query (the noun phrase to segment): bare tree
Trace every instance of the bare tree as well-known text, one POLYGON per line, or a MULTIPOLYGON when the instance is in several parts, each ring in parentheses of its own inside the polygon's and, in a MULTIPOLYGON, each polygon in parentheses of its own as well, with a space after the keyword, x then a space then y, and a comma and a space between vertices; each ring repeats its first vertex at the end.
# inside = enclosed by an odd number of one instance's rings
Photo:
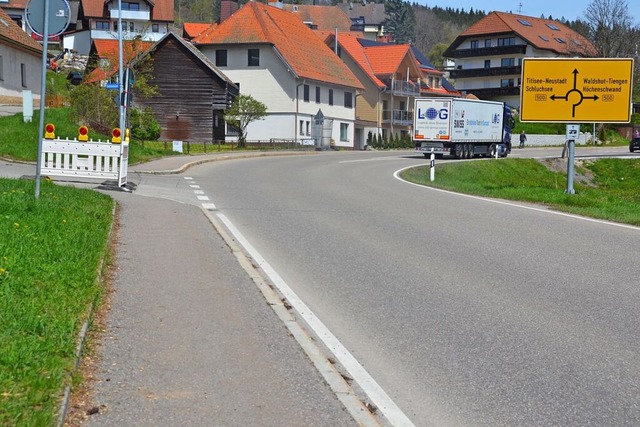
POLYGON ((638 39, 638 28, 634 28, 633 18, 629 12, 627 0, 592 0, 589 4, 585 12, 586 23, 589 30, 589 36, 598 51, 599 56, 607 58, 626 57, 630 57, 634 55, 638 39))

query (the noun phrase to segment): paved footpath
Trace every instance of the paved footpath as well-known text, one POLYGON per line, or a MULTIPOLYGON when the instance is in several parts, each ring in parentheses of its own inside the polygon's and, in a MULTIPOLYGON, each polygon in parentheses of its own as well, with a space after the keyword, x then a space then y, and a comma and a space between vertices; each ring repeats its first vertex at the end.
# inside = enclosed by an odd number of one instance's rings
MULTIPOLYGON (((98 350, 99 356, 93 398, 88 407, 99 406, 99 413, 90 416, 87 426, 348 426, 356 423, 269 305, 260 291, 215 229, 202 209, 196 206, 119 191, 107 191, 118 202, 120 209, 115 262, 116 271, 110 296, 110 309, 103 341, 98 350)), ((0 161, 0 177, 17 177, 35 174, 35 166, 0 161)), ((178 169, 194 157, 181 157, 132 167, 130 171, 154 168, 178 169)))

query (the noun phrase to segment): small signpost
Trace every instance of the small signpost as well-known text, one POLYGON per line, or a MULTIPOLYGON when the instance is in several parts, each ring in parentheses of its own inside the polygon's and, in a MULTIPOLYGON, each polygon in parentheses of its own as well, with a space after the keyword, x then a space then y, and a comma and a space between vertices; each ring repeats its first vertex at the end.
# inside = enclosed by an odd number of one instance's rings
POLYGON ((572 124, 568 124, 566 128, 566 137, 568 145, 568 153, 567 176, 567 187, 565 192, 568 194, 575 194, 575 191, 573 187, 574 177, 574 168, 575 146, 575 142, 579 135, 580 125, 572 124))

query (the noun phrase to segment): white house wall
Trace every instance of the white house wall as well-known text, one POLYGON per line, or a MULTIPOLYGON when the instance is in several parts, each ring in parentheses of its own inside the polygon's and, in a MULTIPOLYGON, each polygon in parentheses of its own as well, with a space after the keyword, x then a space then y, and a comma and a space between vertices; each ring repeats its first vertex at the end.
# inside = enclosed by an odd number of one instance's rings
POLYGON ((8 96, 13 96, 22 97, 22 90, 31 90, 34 95, 39 95, 41 92, 42 64, 42 56, 34 53, 28 53, 21 49, 18 49, 4 43, 0 43, 0 57, 2 57, 1 65, 0 94, 8 96), (22 79, 22 64, 24 64, 25 76, 24 83, 22 79))
POLYGON ((267 118, 251 123, 247 129, 247 140, 290 139, 298 140, 307 139, 306 124, 320 109, 326 119, 333 119, 332 137, 336 146, 352 147, 354 142, 355 104, 355 88, 347 91, 352 93, 352 108, 344 108, 344 88, 316 81, 304 81, 296 79, 270 45, 248 46, 239 47, 224 45, 199 47, 203 53, 215 64, 215 53, 217 49, 227 50, 227 65, 218 67, 230 80, 239 85, 240 93, 250 95, 267 106, 267 118), (247 66, 249 48, 260 48, 260 66, 254 67, 247 66), (348 124, 347 139, 340 141, 340 123, 348 124), (303 84, 309 84, 309 102, 304 101, 303 84), (333 89, 333 97, 334 105, 329 105, 329 89, 333 89), (320 87, 320 103, 316 103, 316 87, 320 87), (302 121, 304 128, 301 134, 300 121, 302 121), (299 97, 296 103, 296 89, 299 97))

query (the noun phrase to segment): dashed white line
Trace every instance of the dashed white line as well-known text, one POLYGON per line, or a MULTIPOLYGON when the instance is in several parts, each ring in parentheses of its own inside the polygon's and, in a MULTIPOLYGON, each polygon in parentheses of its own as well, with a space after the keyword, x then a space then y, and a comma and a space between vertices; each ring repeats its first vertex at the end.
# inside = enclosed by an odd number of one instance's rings
POLYGON ((208 201, 210 200, 208 196, 206 196, 198 195, 197 198, 198 200, 203 201, 208 201))
POLYGON ((217 209, 215 205, 216 204, 210 203, 203 203, 201 204, 204 209, 212 211, 217 209))
POLYGON ((204 194, 204 191, 202 190, 194 190, 194 194, 204 194))
POLYGON ((198 185, 190 185, 191 188, 195 188, 198 189, 201 187, 198 185))

